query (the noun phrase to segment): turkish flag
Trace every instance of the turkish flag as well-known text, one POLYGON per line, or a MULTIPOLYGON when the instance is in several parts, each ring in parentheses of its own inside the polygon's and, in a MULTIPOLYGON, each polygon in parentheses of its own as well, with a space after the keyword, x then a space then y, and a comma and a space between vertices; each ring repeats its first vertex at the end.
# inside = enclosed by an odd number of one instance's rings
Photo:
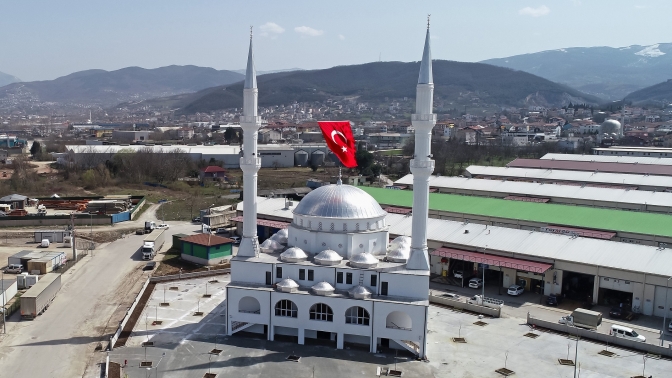
POLYGON ((352 168, 357 166, 356 158, 355 157, 356 149, 354 139, 349 121, 320 121, 318 122, 324 138, 330 150, 338 157, 345 167, 352 168))

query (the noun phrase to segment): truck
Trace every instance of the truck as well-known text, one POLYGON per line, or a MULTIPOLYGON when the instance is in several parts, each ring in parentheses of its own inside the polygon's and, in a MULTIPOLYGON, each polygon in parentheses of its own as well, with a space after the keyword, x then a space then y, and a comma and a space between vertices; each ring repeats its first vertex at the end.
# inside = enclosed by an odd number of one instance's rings
POLYGON ((61 287, 61 274, 57 273, 49 273, 44 276, 20 297, 20 311, 22 317, 33 319, 44 312, 52 302, 61 287))
POLYGON ((152 232, 156 227, 156 225, 154 221, 146 221, 145 224, 144 229, 144 233, 147 234, 152 232))
POLYGON ((154 232, 145 237, 143 241, 143 245, 141 249, 142 255, 143 260, 152 260, 163 245, 165 240, 165 230, 159 230, 156 232, 154 232))
POLYGON ((499 309, 503 306, 503 301, 497 299, 485 297, 481 295, 475 295, 467 300, 467 304, 473 304, 488 307, 499 309))
POLYGON ((577 327, 584 328, 592 330, 596 330, 602 322, 602 313, 584 309, 580 308, 576 308, 570 315, 561 317, 559 323, 577 327))

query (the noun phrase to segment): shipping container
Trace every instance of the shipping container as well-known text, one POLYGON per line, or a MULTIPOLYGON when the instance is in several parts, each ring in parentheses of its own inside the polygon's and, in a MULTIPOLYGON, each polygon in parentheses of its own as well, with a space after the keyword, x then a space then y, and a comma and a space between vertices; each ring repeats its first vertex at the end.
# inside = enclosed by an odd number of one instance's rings
MULTIPOLYGON (((28 250, 23 250, 9 257, 8 258, 8 265, 15 264, 22 264, 23 266, 22 259, 23 257, 32 253, 34 251, 28 250)), ((25 270, 26 266, 24 266, 25 270)))
POLYGON ((53 264, 53 260, 48 258, 41 259, 33 259, 28 262, 28 272, 32 274, 39 274, 43 275, 52 272, 54 268, 53 264))
POLYGON ((41 240, 48 239, 50 242, 55 243, 53 242, 62 243, 65 237, 71 236, 71 231, 63 230, 35 230, 34 233, 34 242, 39 243, 43 241, 41 240))
POLYGON ((30 318, 33 319, 42 313, 43 313, 53 300, 61 287, 61 274, 55 273, 48 273, 43 277, 31 288, 20 297, 21 302, 20 309, 22 317, 30 318))

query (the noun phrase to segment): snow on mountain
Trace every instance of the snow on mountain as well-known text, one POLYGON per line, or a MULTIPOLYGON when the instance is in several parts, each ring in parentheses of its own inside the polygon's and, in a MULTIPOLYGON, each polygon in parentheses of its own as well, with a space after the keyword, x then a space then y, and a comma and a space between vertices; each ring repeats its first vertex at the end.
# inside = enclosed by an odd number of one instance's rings
POLYGON ((659 50, 659 44, 653 44, 655 45, 648 46, 641 50, 635 53, 635 55, 637 55, 649 57, 653 57, 653 58, 665 55, 665 53, 659 50))

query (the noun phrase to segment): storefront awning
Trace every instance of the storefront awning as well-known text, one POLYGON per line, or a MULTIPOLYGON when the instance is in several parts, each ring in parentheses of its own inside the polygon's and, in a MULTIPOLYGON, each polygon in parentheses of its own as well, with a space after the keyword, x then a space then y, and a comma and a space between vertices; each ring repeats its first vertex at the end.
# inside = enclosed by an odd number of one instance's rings
POLYGON ((492 266, 499 266, 519 270, 542 274, 552 267, 552 264, 531 261, 514 258, 498 256, 476 252, 450 248, 442 247, 431 252, 431 255, 444 257, 472 262, 479 263, 483 263, 492 266))
MULTIPOLYGON (((257 219, 257 225, 269 227, 279 229, 283 229, 287 228, 291 224, 287 222, 275 221, 271 220, 257 219)), ((233 218, 232 217, 231 221, 236 222, 243 222, 243 216, 237 216, 233 218)))

